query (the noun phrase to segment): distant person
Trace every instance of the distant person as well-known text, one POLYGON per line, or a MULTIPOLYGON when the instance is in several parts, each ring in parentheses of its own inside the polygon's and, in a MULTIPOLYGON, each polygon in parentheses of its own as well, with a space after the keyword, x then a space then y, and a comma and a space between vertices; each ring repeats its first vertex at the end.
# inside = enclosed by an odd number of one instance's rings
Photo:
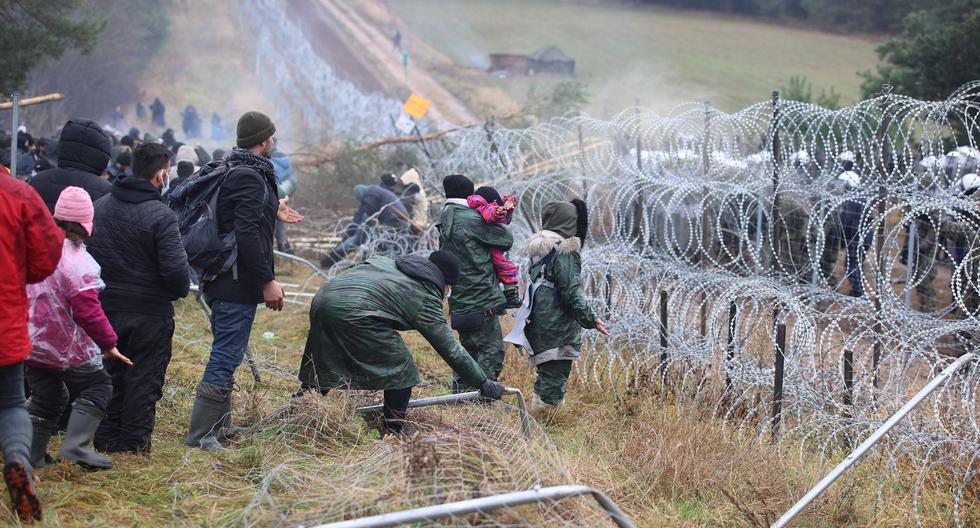
POLYGON ((157 127, 162 128, 166 128, 166 122, 165 115, 166 107, 159 98, 155 98, 150 107, 150 110, 152 114, 152 124, 157 127))
POLYGON ((411 169, 402 174, 400 181, 404 187, 400 197, 410 215, 413 226, 417 226, 420 230, 424 230, 428 225, 428 209, 429 203, 424 188, 422 187, 420 177, 416 169, 411 169))
POLYGON ((175 134, 174 130, 168 127, 161 136, 162 143, 169 148, 173 148, 180 145, 174 134, 175 134))
POLYGON ((171 180, 165 192, 167 193, 171 192, 187 181, 195 172, 195 166, 189 161, 181 161, 177 163, 175 179, 171 180))
POLYGON ((393 38, 393 50, 401 50, 402 35, 400 30, 396 30, 396 32, 393 38))
POLYGON ((106 361, 106 369, 112 380, 113 394, 104 419, 95 437, 95 446, 106 452, 149 452, 155 423, 156 404, 162 396, 165 375, 171 358, 174 321, 173 301, 185 297, 189 291, 189 267, 178 229, 176 214, 162 201, 161 190, 166 186, 169 170, 169 153, 163 145, 147 142, 133 151, 133 174, 116 180, 110 193, 95 203, 95 221, 98 227, 89 243, 89 251, 102 268, 106 286, 101 295, 101 302, 110 322, 117 333, 119 351, 133 361, 132 365, 116 360, 106 361))
POLYGON ((100 177, 107 168, 110 160, 111 141, 95 122, 87 119, 71 119, 63 127, 58 143, 58 167, 38 173, 29 182, 39 193, 52 213, 59 196, 64 189, 70 186, 80 187, 85 190, 95 202, 109 191, 111 185, 100 177))
POLYGON ((146 111, 145 107, 142 102, 143 101, 138 101, 136 105, 135 110, 136 116, 139 121, 142 121, 146 119, 146 111))
POLYGON ((328 269, 338 262, 342 260, 352 251, 358 248, 366 240, 371 226, 378 224, 406 233, 410 231, 411 226, 407 210, 395 194, 381 185, 368 186, 364 185, 356 185, 353 191, 360 205, 345 233, 345 238, 335 247, 322 258, 320 264, 323 269, 328 269))
POLYGON ((82 188, 68 187, 62 193, 56 205, 54 219, 65 234, 62 253, 56 272, 42 282, 28 286, 27 293, 31 301, 30 329, 33 346, 26 363, 26 376, 31 389, 31 398, 28 408, 34 428, 30 463, 36 468, 45 464, 48 443, 56 429, 58 420, 69 403, 69 394, 75 395, 64 439, 59 452, 60 459, 73 461, 89 469, 107 469, 112 467, 112 460, 95 452, 89 445, 102 419, 112 391, 112 384, 103 364, 103 357, 130 363, 116 348, 117 336, 105 315, 99 300, 99 292, 105 285, 100 276, 100 267, 86 250, 85 242, 92 235, 94 212, 90 197, 82 188))
POLYGON ((384 390, 381 435, 400 433, 414 386, 421 382, 411 351, 398 333, 407 330, 417 330, 448 365, 486 398, 497 401, 505 391, 503 385, 487 377, 476 362, 461 346, 446 323, 442 305, 444 297, 459 276, 459 262, 452 254, 436 251, 427 258, 416 255, 403 256, 398 258, 374 257, 343 272, 320 288, 313 299, 310 311, 310 330, 300 368, 301 391, 318 390, 324 394, 330 389, 384 390))
POLYGON ((201 119, 194 106, 189 104, 186 107, 182 115, 182 127, 186 138, 192 139, 200 137, 201 127, 201 119))
POLYGON ((40 138, 37 142, 37 147, 35 153, 35 171, 38 173, 55 167, 51 160, 57 161, 53 157, 54 151, 57 147, 57 142, 48 138, 40 138))
POLYGON ((64 234, 56 225, 42 199, 32 187, 11 177, 8 171, 0 167, 0 243, 6 249, 0 252, 0 342, 4 343, 0 351, 0 442, 5 462, 3 474, 15 514, 21 522, 28 523, 42 518, 42 510, 34 484, 31 464, 32 424, 26 406, 24 374, 24 361, 30 354, 32 347, 28 326, 30 306, 25 286, 43 281, 54 272, 61 258, 64 234))
MULTIPOLYGON (((274 166, 278 184, 278 193, 280 199, 285 199, 287 204, 291 200, 298 186, 298 182, 296 176, 294 175, 291 163, 288 157, 278 149, 274 147, 270 160, 274 166)), ((277 222, 275 235, 277 249, 282 252, 292 254, 293 250, 288 238, 287 228, 285 223, 281 222, 277 222)))
POLYGON ((28 132, 18 132, 17 139, 17 162, 16 175, 18 179, 25 180, 34 175, 36 166, 34 154, 36 147, 33 137, 28 132))
POLYGON ((213 112, 211 118, 211 139, 215 141, 221 141, 226 138, 227 134, 223 127, 221 117, 215 112, 213 112))
POLYGON ((380 182, 381 186, 393 193, 397 191, 398 184, 398 180, 393 173, 383 173, 380 177, 380 182))
POLYGON ((132 154, 132 149, 127 147, 119 149, 114 161, 110 166, 108 170, 111 176, 109 180, 111 183, 120 178, 128 176, 131 176, 132 154))
POLYGON ((120 131, 125 123, 125 115, 123 111, 121 106, 117 106, 111 114, 112 127, 120 131))

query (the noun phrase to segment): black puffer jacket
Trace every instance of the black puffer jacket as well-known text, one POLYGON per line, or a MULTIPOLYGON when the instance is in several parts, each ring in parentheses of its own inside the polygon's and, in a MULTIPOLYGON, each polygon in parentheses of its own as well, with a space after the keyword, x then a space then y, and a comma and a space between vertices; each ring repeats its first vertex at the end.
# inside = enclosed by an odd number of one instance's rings
POLYGON ((209 297, 228 302, 243 304, 259 304, 263 302, 263 286, 275 278, 273 239, 278 207, 277 182, 273 167, 269 160, 237 147, 223 160, 232 166, 221 188, 215 213, 218 221, 219 234, 235 232, 238 249, 237 281, 234 270, 227 271, 204 285, 204 293, 209 297))
POLYGON ((189 289, 189 269, 186 255, 178 231, 176 214, 162 202, 160 192, 148 181, 129 176, 117 179, 109 194, 95 203, 95 227, 92 238, 88 243, 88 250, 102 268, 102 277, 107 286, 100 296, 105 312, 129 312, 168 317, 174 316, 172 301, 187 296, 189 289))
POLYGON ((86 190, 94 202, 106 194, 112 186, 100 177, 107 166, 110 158, 111 142, 95 122, 87 119, 74 119, 67 122, 61 133, 58 145, 58 167, 38 173, 29 182, 38 192, 52 213, 58 198, 65 188, 72 185, 86 190))

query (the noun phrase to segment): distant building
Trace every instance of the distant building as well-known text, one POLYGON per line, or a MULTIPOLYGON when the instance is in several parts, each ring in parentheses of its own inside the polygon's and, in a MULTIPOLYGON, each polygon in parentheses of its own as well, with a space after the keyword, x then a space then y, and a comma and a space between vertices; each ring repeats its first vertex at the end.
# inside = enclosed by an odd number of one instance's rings
POLYGON ((575 68, 575 60, 569 56, 556 46, 547 46, 529 55, 507 54, 490 54, 491 65, 489 72, 506 72, 512 75, 523 75, 548 74, 574 76, 575 68))

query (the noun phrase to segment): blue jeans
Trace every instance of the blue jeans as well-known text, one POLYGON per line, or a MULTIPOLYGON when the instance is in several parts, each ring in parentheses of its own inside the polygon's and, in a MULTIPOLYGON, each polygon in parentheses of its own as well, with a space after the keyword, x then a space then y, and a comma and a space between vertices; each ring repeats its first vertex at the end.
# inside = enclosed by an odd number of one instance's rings
POLYGON ((257 304, 241 304, 213 299, 210 300, 213 341, 210 357, 203 376, 202 382, 224 388, 232 388, 234 374, 238 366, 242 363, 257 309, 257 304))
POLYGON ((24 367, 23 362, 0 367, 0 449, 3 453, 6 463, 16 459, 25 463, 29 458, 32 435, 32 424, 25 403, 24 380, 24 367))

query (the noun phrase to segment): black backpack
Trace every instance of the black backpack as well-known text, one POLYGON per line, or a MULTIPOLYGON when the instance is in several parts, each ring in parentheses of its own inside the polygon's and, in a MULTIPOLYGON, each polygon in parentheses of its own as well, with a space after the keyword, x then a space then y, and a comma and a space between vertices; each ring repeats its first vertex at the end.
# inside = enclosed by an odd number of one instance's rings
MULTIPOLYGON (((248 170, 254 172, 256 177, 262 178, 257 173, 248 168, 230 164, 223 160, 209 162, 168 195, 168 201, 171 208, 177 213, 179 230, 189 263, 197 272, 202 284, 210 281, 231 269, 234 279, 238 279, 237 261, 238 251, 235 231, 220 234, 218 229, 217 204, 221 189, 227 178, 233 170, 248 170)), ((268 198, 268 188, 263 185, 264 191, 263 204, 268 198)))

